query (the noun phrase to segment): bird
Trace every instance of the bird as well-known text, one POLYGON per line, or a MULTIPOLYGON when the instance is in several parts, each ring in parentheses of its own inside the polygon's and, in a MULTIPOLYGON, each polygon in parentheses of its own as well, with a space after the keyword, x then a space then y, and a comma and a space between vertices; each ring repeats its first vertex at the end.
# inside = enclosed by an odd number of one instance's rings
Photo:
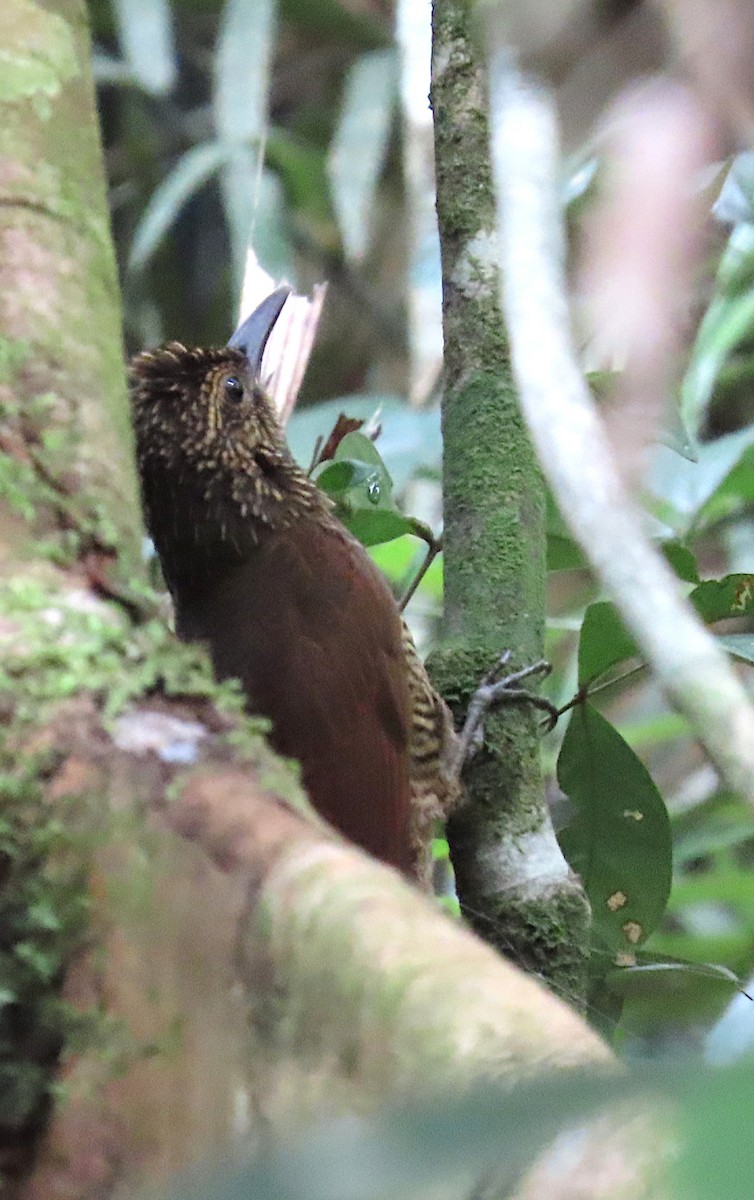
POLYGON ((363 548, 334 514, 332 502, 294 459, 261 379, 262 352, 291 290, 281 286, 264 299, 222 348, 193 348, 176 341, 138 354, 131 363, 130 384, 137 459, 145 521, 173 601, 177 636, 208 646, 216 679, 239 678, 249 712, 270 718, 272 748, 300 764, 302 782, 315 809, 347 839, 425 888, 430 886, 432 835, 436 819, 446 816, 459 797, 460 786, 451 765, 457 748, 452 716, 430 681, 388 583, 363 548))

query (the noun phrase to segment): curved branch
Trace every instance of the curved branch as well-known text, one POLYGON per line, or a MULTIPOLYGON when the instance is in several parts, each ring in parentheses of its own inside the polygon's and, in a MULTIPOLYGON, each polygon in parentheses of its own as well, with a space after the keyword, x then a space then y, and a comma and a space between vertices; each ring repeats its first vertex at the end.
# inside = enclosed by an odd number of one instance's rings
POLYGON ((726 783, 754 804, 754 711, 726 656, 680 595, 676 579, 644 535, 641 516, 625 491, 604 430, 581 373, 571 340, 564 269, 565 244, 556 188, 558 153, 556 109, 550 92, 515 67, 508 49, 492 44, 489 62, 492 155, 501 235, 499 251, 503 278, 503 302, 522 407, 546 474, 564 514, 603 585, 609 591, 671 702, 687 719, 726 783))

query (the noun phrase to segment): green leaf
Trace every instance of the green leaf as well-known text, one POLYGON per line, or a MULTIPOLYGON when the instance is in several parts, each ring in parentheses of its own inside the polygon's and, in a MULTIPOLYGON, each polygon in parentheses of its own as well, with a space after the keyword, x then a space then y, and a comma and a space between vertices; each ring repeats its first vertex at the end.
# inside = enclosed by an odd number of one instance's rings
POLYGON ((717 1018, 724 1007, 740 989, 739 978, 727 967, 648 955, 640 950, 637 964, 608 970, 604 982, 605 988, 623 1004, 624 1028, 636 1036, 656 1036, 669 1028, 676 1030, 698 1028, 717 1018))
POLYGON ((314 473, 318 484, 335 500, 337 515, 351 532, 367 547, 395 539, 412 532, 412 523, 399 512, 392 495, 392 480, 379 453, 369 438, 358 432, 346 434, 338 445, 334 460, 325 463, 314 473))
POLYGON ((215 57, 214 106, 215 127, 221 141, 242 143, 250 147, 260 146, 265 132, 272 46, 275 33, 277 6, 274 0, 224 0, 215 57))
POLYGON ((737 225, 732 232, 720 262, 717 273, 717 284, 722 295, 734 296, 749 292, 754 284, 754 225, 746 223, 737 225))
POLYGON ((368 248, 375 194, 387 150, 396 93, 396 58, 394 50, 376 50, 361 55, 346 74, 341 112, 328 157, 328 174, 331 184, 334 207, 340 230, 346 257, 353 260, 362 260, 368 248))
POLYGON ((291 239, 289 231, 289 214, 283 186, 277 176, 271 170, 263 169, 259 186, 257 204, 254 214, 253 227, 249 234, 253 241, 260 263, 274 278, 286 278, 291 282, 296 279, 296 273, 291 239))
POLYGON ((723 965, 680 961, 659 960, 652 962, 639 962, 634 965, 616 968, 607 974, 606 982, 610 989, 625 998, 640 998, 645 1001, 653 997, 661 998, 671 991, 678 992, 685 990, 698 991, 700 983, 705 984, 719 997, 726 998, 740 989, 741 983, 735 973, 723 965))
POLYGON ((657 432, 657 440, 672 450, 678 455, 689 462, 696 463, 699 457, 699 443, 697 437, 687 427, 683 415, 677 405, 671 402, 663 414, 663 421, 657 432))
POLYGON ((664 913, 670 891, 672 862, 670 823, 663 800, 645 767, 617 731, 589 703, 577 706, 571 717, 558 760, 558 781, 577 809, 575 817, 560 835, 562 848, 573 869, 579 873, 592 906, 594 931, 599 943, 611 951, 633 952, 655 928, 664 913))
POLYGON ((665 542, 661 547, 666 559, 679 579, 685 582, 698 584, 700 580, 697 562, 695 556, 685 545, 678 541, 665 542))
POLYGON ((681 415, 684 423, 694 436, 698 434, 703 422, 721 370, 736 349, 754 333, 754 291, 750 288, 754 269, 754 230, 751 225, 741 224, 734 229, 720 263, 717 279, 717 290, 700 325, 687 370, 681 385, 681 415))
POLYGON ((587 560, 564 520, 551 491, 547 488, 546 495, 547 571, 578 569, 588 566, 587 560))
MULTIPOLYGON (((412 534, 408 535, 374 546, 369 555, 393 584, 405 584, 419 568, 427 554, 427 545, 412 534)), ((434 559, 419 585, 419 593, 431 601, 441 601, 443 593, 443 558, 441 552, 434 559)))
POLYGON ((350 531, 364 546, 368 547, 393 540, 403 536, 411 531, 412 527, 410 522, 398 512, 375 510, 371 511, 365 508, 358 508, 339 515, 350 531))
POLYGON ((175 167, 166 177, 153 193, 135 230, 128 261, 128 270, 135 271, 142 269, 154 254, 165 235, 187 202, 236 152, 236 148, 219 142, 210 142, 194 146, 181 157, 175 167))
POLYGON ((295 411, 286 429, 288 443, 297 461, 307 468, 310 464, 316 439, 330 431, 341 413, 366 421, 378 414, 382 429, 379 440, 381 454, 390 465, 390 472, 396 489, 401 490, 419 471, 439 475, 441 464, 442 445, 439 409, 418 410, 410 407, 397 396, 376 394, 363 396, 347 396, 295 411))
POLYGON ((245 268, 248 245, 252 243, 261 265, 276 278, 295 279, 287 230, 286 204, 283 189, 277 177, 267 169, 260 170, 260 156, 258 150, 239 145, 221 168, 221 183, 225 213, 230 239, 235 294, 240 295, 245 268))
POLYGON ((368 482, 375 474, 373 464, 351 460, 334 460, 326 462, 315 470, 314 475, 318 485, 323 490, 333 499, 341 499, 352 488, 368 482))
POLYGON ((390 478, 381 456, 373 441, 363 433, 356 431, 347 434, 341 439, 336 450, 335 459, 346 459, 351 458, 374 464, 382 470, 389 480, 390 478))
POLYGON ((238 145, 219 170, 225 216, 229 235, 234 295, 241 296, 247 249, 252 237, 254 218, 259 193, 260 175, 260 150, 250 145, 238 145))
POLYGON ((689 598, 704 621, 710 623, 720 620, 750 615, 754 612, 754 575, 738 573, 726 576, 719 580, 706 581, 697 586, 690 594, 689 598))
POLYGON ((383 573, 394 583, 399 583, 405 580, 408 574, 413 572, 420 563, 426 548, 416 537, 407 535, 402 538, 383 545, 373 550, 370 556, 383 573))
POLYGON ((626 630, 614 604, 605 600, 590 604, 586 611, 580 635, 578 655, 578 681, 580 686, 590 683, 618 663, 639 653, 635 643, 626 630))
POLYGON ((754 423, 745 428, 700 445, 696 462, 686 461, 664 446, 657 446, 652 451, 648 483, 650 493, 662 503, 673 507, 673 527, 682 535, 695 522, 700 512, 716 502, 716 495, 727 488, 727 481, 754 441, 754 423))
POLYGON ((583 552, 577 543, 570 538, 557 535, 552 535, 548 533, 546 547, 546 563, 548 571, 572 570, 585 568, 588 564, 583 552))
POLYGON ((697 340, 682 387, 682 413, 688 426, 696 433, 700 429, 720 371, 734 350, 754 333, 754 290, 729 300, 717 299, 711 305, 702 323, 697 340))

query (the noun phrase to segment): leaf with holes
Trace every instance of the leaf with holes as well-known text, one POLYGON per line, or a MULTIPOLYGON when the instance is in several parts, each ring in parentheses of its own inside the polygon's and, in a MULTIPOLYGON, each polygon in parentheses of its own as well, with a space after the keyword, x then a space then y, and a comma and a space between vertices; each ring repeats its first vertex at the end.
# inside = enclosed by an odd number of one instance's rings
POLYGON ((558 781, 577 809, 575 817, 560 835, 562 849, 573 869, 579 873, 592 906, 594 932, 599 943, 612 952, 632 952, 651 933, 663 915, 670 892, 672 861, 670 824, 664 802, 648 772, 617 730, 588 703, 574 709, 558 760, 558 781))
POLYGON ((746 574, 731 574, 719 580, 711 580, 703 582, 692 591, 689 598, 704 621, 709 623, 724 619, 754 615, 754 575, 746 574))

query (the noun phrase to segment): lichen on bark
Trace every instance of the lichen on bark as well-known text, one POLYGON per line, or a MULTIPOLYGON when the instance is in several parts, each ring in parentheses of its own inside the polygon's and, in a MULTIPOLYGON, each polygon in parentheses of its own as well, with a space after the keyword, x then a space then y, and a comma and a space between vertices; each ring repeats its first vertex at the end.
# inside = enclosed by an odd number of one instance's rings
MULTIPOLYGON (((517 401, 499 303, 495 205, 490 166, 484 76, 473 49, 469 5, 462 0, 434 0, 432 101, 435 121, 437 204, 442 249, 445 380, 443 407, 445 536, 445 610, 443 642, 429 662, 433 679, 460 719, 476 685, 504 651, 511 651, 511 668, 521 667, 542 658, 545 609, 545 497, 542 479, 517 401)), ((537 712, 525 705, 509 706, 487 717, 485 745, 465 774, 470 801, 449 822, 448 836, 462 911, 479 934, 579 1003, 584 995, 589 909, 559 852, 549 821, 541 773, 537 712), (562 922, 564 904, 570 920, 562 922)))

